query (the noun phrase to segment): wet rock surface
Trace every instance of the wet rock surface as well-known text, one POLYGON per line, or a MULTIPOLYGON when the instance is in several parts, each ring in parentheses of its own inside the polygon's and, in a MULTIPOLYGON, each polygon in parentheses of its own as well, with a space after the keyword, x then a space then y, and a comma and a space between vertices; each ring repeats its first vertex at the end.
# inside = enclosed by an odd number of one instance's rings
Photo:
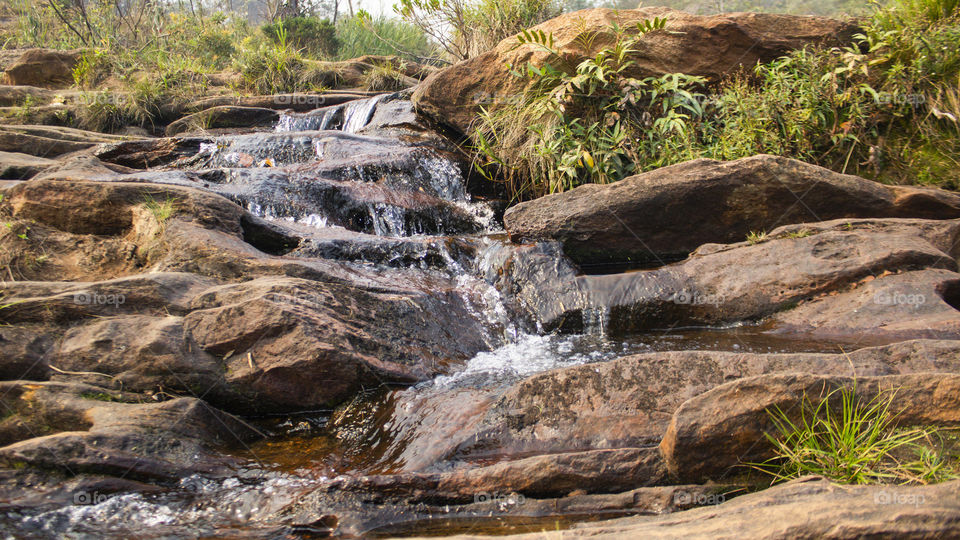
MULTIPOLYGON (((957 481, 932 486, 892 488, 888 486, 839 486, 819 477, 807 477, 761 492, 743 496, 718 505, 664 516, 626 518, 598 524, 586 524, 575 527, 567 534, 603 538, 619 538, 628 537, 661 538, 694 537, 728 539, 747 537, 769 539, 805 537, 832 538, 836 539, 866 537, 926 538, 958 534, 957 521, 960 513, 955 502, 960 486, 957 481)), ((536 538, 534 534, 512 536, 508 538, 536 538)))

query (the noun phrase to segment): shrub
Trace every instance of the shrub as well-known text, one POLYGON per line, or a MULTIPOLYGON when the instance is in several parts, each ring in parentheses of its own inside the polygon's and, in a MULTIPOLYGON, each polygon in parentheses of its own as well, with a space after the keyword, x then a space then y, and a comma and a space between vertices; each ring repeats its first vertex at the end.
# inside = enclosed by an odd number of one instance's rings
POLYGON ((519 44, 532 44, 549 52, 549 59, 542 67, 529 64, 512 70, 512 75, 523 80, 527 90, 516 102, 494 104, 496 108, 484 109, 474 134, 476 165, 487 178, 505 181, 513 198, 533 197, 566 190, 583 183, 604 183, 616 181, 636 171, 639 163, 651 163, 661 159, 665 144, 675 145, 687 135, 689 120, 702 114, 699 96, 692 90, 703 81, 696 77, 675 74, 638 80, 629 76, 634 45, 646 33, 662 29, 665 23, 662 18, 637 24, 630 32, 616 26, 611 28, 615 38, 613 45, 594 52, 591 34, 582 31, 577 41, 583 55, 563 54, 554 49, 552 36, 540 32, 524 31, 518 38, 519 44))
POLYGON ((403 65, 396 67, 388 63, 378 63, 371 69, 364 74, 362 80, 362 88, 369 91, 394 91, 403 89, 409 86, 406 82, 407 78, 403 72, 403 65))
MULTIPOLYGON (((609 182, 630 173, 649 170, 700 157, 728 160, 764 153, 787 156, 843 172, 896 184, 932 184, 947 188, 960 188, 960 49, 960 21, 955 0, 923 0, 924 9, 911 7, 922 0, 906 0, 878 11, 864 25, 865 31, 855 42, 840 48, 799 50, 714 85, 706 97, 700 80, 674 75, 635 82, 624 75, 636 36, 621 34, 614 46, 576 66, 554 53, 545 66, 524 66, 514 71, 532 84, 517 103, 502 103, 481 112, 473 137, 478 165, 490 179, 506 182, 516 199, 567 189, 582 182, 609 182), (577 88, 576 97, 564 88, 577 88)), ((549 49, 550 35, 531 37, 549 49)), ((585 41, 583 51, 593 52, 585 41)))
POLYGON ((299 91, 302 87, 301 76, 306 64, 298 52, 288 45, 284 39, 285 34, 281 27, 278 42, 266 43, 249 38, 242 43, 239 55, 234 61, 234 66, 242 76, 246 87, 260 94, 269 94, 299 91))
POLYGON ((272 24, 268 24, 261 27, 262 33, 277 45, 288 45, 301 50, 314 57, 328 58, 336 56, 340 43, 336 35, 336 28, 329 20, 312 17, 291 17, 272 24))

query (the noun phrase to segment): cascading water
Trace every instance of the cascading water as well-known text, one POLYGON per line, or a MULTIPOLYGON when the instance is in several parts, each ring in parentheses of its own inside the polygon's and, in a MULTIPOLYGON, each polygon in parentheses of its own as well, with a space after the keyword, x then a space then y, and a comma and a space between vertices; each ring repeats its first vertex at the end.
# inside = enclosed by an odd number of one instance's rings
POLYGON ((369 98, 350 101, 344 104, 324 108, 308 113, 292 113, 282 114, 275 128, 275 132, 310 131, 336 129, 348 133, 356 133, 369 123, 379 103, 392 94, 380 94, 369 98))
MULTIPOLYGON (((441 151, 382 136, 369 124, 387 97, 377 96, 312 113, 282 116, 274 132, 234 135, 202 143, 199 154, 173 171, 151 171, 149 181, 198 185, 231 198, 301 241, 297 249, 283 256, 330 260, 347 274, 365 272, 394 279, 411 289, 459 296, 467 309, 461 313, 481 323, 481 341, 488 349, 405 391, 421 396, 429 392, 451 392, 457 398, 477 389, 503 388, 540 371, 610 359, 634 353, 676 349, 679 342, 685 349, 740 350, 741 344, 769 353, 781 346, 738 329, 715 331, 681 329, 616 341, 608 336, 610 312, 604 307, 594 307, 586 293, 579 297, 585 331, 578 335, 547 334, 539 325, 520 320, 513 296, 501 294, 500 279, 518 247, 500 234, 490 206, 471 200, 461 168, 441 151), (470 221, 469 233, 463 233, 463 221, 470 221)), ((345 448, 340 436, 324 427, 297 432, 287 431, 237 455, 249 461, 229 478, 191 477, 161 493, 108 496, 92 504, 46 507, 30 515, 0 512, 0 529, 7 520, 48 537, 128 537, 137 535, 233 537, 282 536, 288 532, 272 530, 270 520, 304 492, 336 481, 337 474, 366 474, 362 458, 376 444, 367 440, 358 448, 345 448)), ((390 419, 370 414, 363 421, 374 425, 384 455, 403 451, 403 442, 392 439, 390 419)), ((383 513, 385 524, 410 520, 411 509, 405 507, 393 517, 383 513)), ((541 253, 556 266, 564 259, 559 248, 541 253)))

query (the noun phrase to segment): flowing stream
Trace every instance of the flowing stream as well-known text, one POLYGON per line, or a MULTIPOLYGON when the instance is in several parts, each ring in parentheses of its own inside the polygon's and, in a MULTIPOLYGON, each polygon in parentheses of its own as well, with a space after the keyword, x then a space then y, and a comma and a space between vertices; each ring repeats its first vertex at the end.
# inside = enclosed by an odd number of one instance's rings
MULTIPOLYGON (((347 264, 389 272, 434 275, 453 281, 487 331, 488 350, 436 377, 411 388, 374 388, 350 407, 367 414, 365 436, 346 442, 328 426, 333 411, 306 411, 300 414, 251 420, 275 435, 245 448, 229 450, 247 462, 227 478, 186 477, 177 488, 157 494, 106 495, 84 504, 67 505, 32 513, 8 512, 0 518, 44 535, 70 534, 82 538, 149 534, 223 537, 269 533, 277 527, 266 519, 310 489, 343 475, 394 470, 404 452, 403 441, 392 440, 400 428, 388 413, 400 393, 462 392, 503 387, 543 370, 613 359, 628 354, 681 348, 765 352, 826 350, 825 345, 772 337, 753 327, 709 328, 674 328, 613 340, 605 335, 606 312, 588 312, 587 332, 580 335, 543 335, 515 320, 502 294, 490 281, 490 259, 511 248, 487 203, 470 198, 461 166, 444 153, 381 136, 370 124, 379 108, 391 102, 386 94, 304 114, 284 114, 273 131, 226 136, 203 144, 198 155, 181 169, 202 170, 209 189, 232 198, 257 215, 295 231, 306 240, 298 256, 332 256, 347 264), (473 247, 466 256, 451 247, 458 241, 473 247)), ((401 518, 386 511, 365 526, 368 532, 401 518)), ((185 182, 179 173, 170 171, 143 176, 154 181, 185 182)), ((429 532, 428 518, 407 533, 429 532)), ((490 524, 486 532, 502 532, 501 525, 490 524)))

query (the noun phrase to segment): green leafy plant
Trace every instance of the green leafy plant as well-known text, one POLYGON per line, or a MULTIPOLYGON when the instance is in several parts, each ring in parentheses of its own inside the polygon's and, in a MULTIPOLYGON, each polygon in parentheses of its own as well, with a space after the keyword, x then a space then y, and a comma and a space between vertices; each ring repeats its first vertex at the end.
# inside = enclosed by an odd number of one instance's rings
POLYGON ((488 50, 504 39, 560 14, 562 10, 560 3, 555 0, 400 0, 394 7, 395 13, 406 22, 420 29, 443 49, 451 60, 458 61, 476 56, 488 50))
POLYGON ((746 240, 748 244, 753 245, 761 243, 767 240, 769 234, 765 231, 751 231, 746 235, 746 240))
POLYGON ((376 63, 373 67, 362 76, 362 86, 365 90, 374 91, 391 91, 400 90, 407 87, 413 83, 408 83, 409 78, 405 76, 403 72, 404 66, 402 63, 398 68, 389 63, 376 63))
POLYGON ((786 238, 797 239, 805 238, 813 234, 813 231, 809 229, 800 229, 786 234, 786 238))
POLYGON ((337 56, 338 60, 352 59, 366 55, 395 55, 413 61, 432 64, 441 63, 441 52, 438 46, 419 28, 402 20, 382 16, 374 17, 361 9, 354 17, 341 19, 336 23, 337 37, 340 44, 337 56))
POLYGON ((580 184, 613 182, 635 172, 638 164, 655 160, 661 146, 670 138, 686 136, 691 119, 701 117, 703 96, 693 90, 705 81, 697 77, 676 74, 638 79, 629 76, 636 44, 646 33, 665 29, 666 19, 655 18, 635 25, 630 31, 614 26, 609 29, 614 37, 612 46, 594 51, 594 35, 582 28, 577 42, 582 54, 563 53, 555 48, 553 36, 540 30, 523 30, 517 38, 518 45, 534 46, 548 53, 549 60, 543 65, 510 66, 512 75, 524 81, 527 90, 517 102, 495 104, 483 108, 474 134, 476 165, 489 179, 505 181, 513 198, 524 198, 567 190, 580 184))

